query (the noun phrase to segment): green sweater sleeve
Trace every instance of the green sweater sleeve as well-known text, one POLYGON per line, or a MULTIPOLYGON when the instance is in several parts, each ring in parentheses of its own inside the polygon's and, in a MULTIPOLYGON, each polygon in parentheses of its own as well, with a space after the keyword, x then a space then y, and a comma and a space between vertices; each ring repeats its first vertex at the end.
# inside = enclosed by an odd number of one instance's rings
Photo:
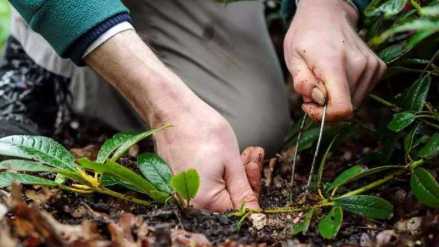
POLYGON ((62 57, 68 57, 69 49, 81 36, 85 34, 101 23, 114 16, 128 11, 120 0, 10 0, 11 3, 28 23, 32 29, 43 36, 62 57))

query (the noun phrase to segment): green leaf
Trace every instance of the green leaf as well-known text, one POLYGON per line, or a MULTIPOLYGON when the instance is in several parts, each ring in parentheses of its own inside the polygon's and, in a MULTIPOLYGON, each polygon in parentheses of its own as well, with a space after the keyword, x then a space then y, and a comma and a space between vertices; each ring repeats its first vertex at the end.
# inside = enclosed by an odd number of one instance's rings
POLYGON ((360 174, 366 171, 367 169, 362 166, 358 165, 356 165, 342 172, 341 174, 337 176, 333 182, 326 188, 326 191, 329 191, 346 183, 351 179, 360 174))
POLYGON ((292 229, 292 234, 293 236, 299 234, 299 233, 306 234, 309 228, 312 218, 314 214, 315 210, 314 208, 310 208, 303 216, 303 217, 299 223, 295 224, 293 224, 292 229))
POLYGON ((106 160, 110 157, 112 153, 124 143, 128 141, 138 134, 134 133, 118 133, 111 138, 105 141, 103 145, 101 147, 98 153, 96 160, 96 162, 101 163, 105 163, 106 160))
POLYGON ((4 173, 0 173, 0 188, 9 187, 12 183, 17 182, 22 184, 31 185, 54 186, 59 185, 55 182, 51 180, 46 179, 34 176, 25 174, 14 173, 8 172, 2 172, 4 173))
POLYGON ((51 172, 55 170, 54 168, 41 164, 42 163, 26 160, 19 160, 13 159, 11 160, 7 160, 0 162, 0 170, 18 171, 33 172, 51 172))
POLYGON ((191 169, 184 171, 177 174, 171 178, 171 182, 170 183, 172 188, 184 199, 189 201, 190 200, 194 198, 198 192, 200 184, 200 178, 198 172, 194 169, 191 169))
POLYGON ((157 155, 152 153, 143 153, 138 158, 138 166, 144 177, 148 179, 157 189, 164 192, 171 193, 172 190, 169 184, 172 176, 172 172, 166 162, 157 155))
MULTIPOLYGON (((300 152, 308 149, 312 147, 315 142, 317 141, 319 134, 319 129, 318 127, 314 127, 303 131, 302 134, 301 138, 298 145, 299 145, 298 153, 299 152, 300 152)), ((290 140, 286 145, 288 147, 292 147, 290 146, 296 145, 297 139, 297 135, 295 138, 290 140)))
POLYGON ((419 15, 426 16, 435 17, 439 17, 439 5, 432 5, 434 6, 429 6, 421 8, 419 12, 421 14, 419 15))
POLYGON ((148 181, 141 176, 136 173, 128 168, 121 165, 115 162, 109 161, 103 164, 91 161, 85 158, 84 158, 77 161, 80 166, 86 169, 92 170, 96 172, 118 178, 122 184, 126 183, 134 187, 136 191, 146 194, 151 197, 151 198, 160 202, 165 202, 169 198, 169 194, 159 191, 148 181))
POLYGON ((393 131, 395 132, 399 132, 410 125, 415 121, 416 117, 416 115, 410 112, 400 112, 402 113, 397 113, 393 115, 393 119, 391 121, 388 125, 388 128, 393 131))
POLYGON ((431 20, 426 18, 422 19, 416 18, 418 19, 415 19, 393 27, 384 32, 380 35, 372 39, 371 42, 372 45, 378 45, 384 42, 391 37, 396 34, 404 32, 427 32, 434 33, 439 31, 439 20, 431 20))
POLYGON ((333 207, 329 213, 324 217, 321 219, 318 225, 318 228, 321 236, 326 239, 333 239, 338 233, 340 229, 343 222, 343 211, 341 207, 333 207))
POLYGON ((390 219, 393 214, 393 205, 387 201, 381 198, 373 196, 365 195, 357 195, 353 196, 349 196, 336 198, 333 205, 342 207, 345 210, 352 213, 357 214, 373 219, 390 219))
POLYGON ((409 154, 411 152, 414 146, 414 140, 417 133, 419 129, 419 124, 411 130, 404 138, 403 144, 404 148, 404 152, 405 150, 406 154, 409 154))
POLYGON ((37 136, 25 136, 17 135, 1 138, 0 141, 0 155, 16 157, 28 159, 32 159, 56 168, 75 170, 76 166, 74 162, 74 156, 60 144, 50 138, 37 136))
POLYGON ((409 111, 413 111, 416 112, 421 111, 424 106, 427 97, 431 84, 432 79, 430 75, 425 75, 427 76, 423 76, 414 82, 404 93, 401 97, 400 101, 403 108, 409 111))
POLYGON ((432 174, 425 169, 418 166, 414 171, 411 177, 410 183, 412 191, 418 200, 422 203, 430 207, 435 208, 439 208, 439 184, 432 175, 432 174))
POLYGON ((136 135, 122 143, 120 145, 115 151, 111 158, 111 161, 115 162, 116 161, 128 151, 130 147, 145 139, 163 129, 171 127, 172 126, 168 124, 159 128, 150 130, 136 135))
POLYGON ((389 0, 384 3, 380 5, 379 6, 379 7, 372 10, 366 11, 366 15, 370 17, 370 16, 374 16, 383 15, 387 18, 394 16, 401 12, 404 8, 408 0, 389 0))
POLYGON ((397 60, 406 54, 409 50, 406 46, 407 45, 406 42, 401 42, 403 43, 399 43, 392 45, 386 47, 378 53, 378 55, 383 61, 387 63, 391 63, 397 60))
POLYGON ((435 133, 429 140, 417 153, 418 156, 427 159, 432 159, 439 155, 439 133, 435 133))

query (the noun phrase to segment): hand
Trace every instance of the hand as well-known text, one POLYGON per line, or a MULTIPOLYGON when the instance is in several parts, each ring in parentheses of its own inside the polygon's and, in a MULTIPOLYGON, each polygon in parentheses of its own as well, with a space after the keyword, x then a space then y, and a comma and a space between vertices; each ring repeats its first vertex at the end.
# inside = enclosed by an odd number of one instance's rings
POLYGON ((193 203, 197 208, 204 208, 216 211, 223 211, 239 207, 244 203, 247 208, 259 208, 257 198, 260 185, 261 167, 264 152, 259 148, 249 148, 240 156, 239 149, 235 134, 227 121, 218 113, 194 94, 178 76, 166 67, 134 31, 125 31, 114 36, 87 56, 85 62, 117 89, 126 98, 141 117, 153 128, 161 126, 165 123, 171 123, 174 127, 161 131, 154 137, 158 153, 169 163, 174 172, 194 168, 199 172, 201 179, 201 188, 193 203))
POLYGON ((238 208, 244 203, 246 207, 255 209, 259 208, 257 197, 260 187, 261 165, 264 154, 262 148, 247 148, 240 157, 238 144, 234 133, 227 121, 219 114, 203 102, 197 102, 186 112, 181 112, 160 118, 164 121, 170 123, 174 126, 155 134, 155 140, 157 151, 170 165, 175 173, 190 168, 196 169, 200 175, 201 185, 198 195, 193 201, 194 207, 208 209, 214 211, 224 211, 238 208), (246 172, 251 183, 247 178, 246 172))
POLYGON ((360 104, 381 78, 386 70, 386 65, 367 46, 356 33, 355 28, 358 17, 355 9, 344 0, 300 0, 298 9, 287 34, 284 43, 286 63, 293 77, 295 91, 303 97, 304 104, 302 106, 303 110, 314 120, 320 120, 322 115, 322 102, 327 93, 327 121, 335 121, 351 118, 353 112, 360 104))

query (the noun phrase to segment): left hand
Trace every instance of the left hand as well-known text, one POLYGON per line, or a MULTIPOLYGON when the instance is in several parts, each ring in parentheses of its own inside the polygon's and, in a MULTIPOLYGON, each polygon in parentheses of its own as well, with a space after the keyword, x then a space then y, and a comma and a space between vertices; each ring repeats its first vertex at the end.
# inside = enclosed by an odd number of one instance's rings
POLYGON ((327 95, 326 102, 328 106, 327 115, 327 121, 334 121, 347 119, 351 117, 355 108, 357 108, 382 77, 386 69, 386 65, 367 46, 359 36, 355 29, 358 18, 356 11, 350 4, 343 0, 301 0, 298 5, 298 9, 287 34, 284 43, 286 63, 293 77, 295 91, 303 97, 304 103, 302 108, 313 120, 321 120, 323 107, 313 100, 322 96, 316 88, 327 95))

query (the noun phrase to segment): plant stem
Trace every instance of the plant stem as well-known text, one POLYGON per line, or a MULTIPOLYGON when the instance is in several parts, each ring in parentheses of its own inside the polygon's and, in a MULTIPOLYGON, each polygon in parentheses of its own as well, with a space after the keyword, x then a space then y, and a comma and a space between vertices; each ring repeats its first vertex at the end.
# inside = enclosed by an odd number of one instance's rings
POLYGON ((101 187, 95 187, 97 188, 93 188, 93 190, 99 193, 105 194, 122 200, 129 201, 146 206, 150 206, 150 202, 145 200, 140 199, 130 196, 125 195, 121 193, 111 190, 107 188, 101 187))
POLYGON ((435 127, 433 128, 439 129, 439 125, 431 122, 424 119, 421 119, 421 121, 427 125, 431 126, 429 127, 435 127))
POLYGON ((388 107, 390 107, 396 109, 398 112, 400 109, 400 107, 380 97, 374 94, 370 94, 369 97, 378 102, 388 107))
MULTIPOLYGON (((392 173, 388 175, 381 179, 375 181, 367 185, 357 189, 344 194, 334 199, 334 200, 345 197, 351 196, 358 195, 375 188, 391 180, 396 177, 401 175, 408 171, 406 170, 408 169, 402 169, 404 170, 399 170, 392 173)), ((423 164, 425 162, 422 160, 418 160, 411 163, 409 167, 413 169, 414 168, 418 166, 423 164)))
POLYGON ((394 172, 387 176, 381 179, 375 181, 369 184, 358 189, 347 193, 340 196, 336 198, 335 199, 351 196, 357 195, 363 193, 379 186, 402 174, 406 171, 404 170, 399 170, 395 172, 394 172))

